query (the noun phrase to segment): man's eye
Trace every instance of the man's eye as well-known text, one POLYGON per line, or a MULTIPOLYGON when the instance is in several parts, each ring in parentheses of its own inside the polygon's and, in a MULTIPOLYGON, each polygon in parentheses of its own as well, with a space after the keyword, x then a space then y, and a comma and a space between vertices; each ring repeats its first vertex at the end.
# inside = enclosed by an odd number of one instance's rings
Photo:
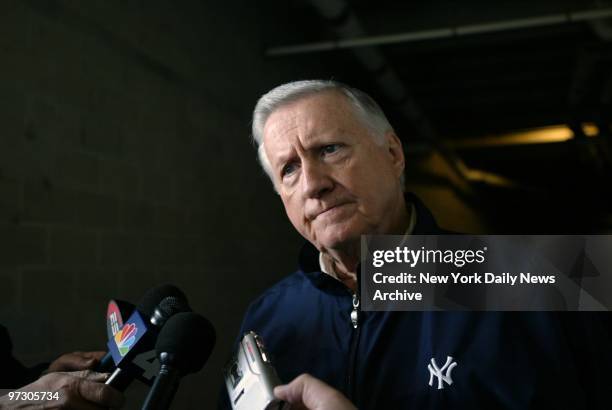
POLYGON ((286 164, 282 169, 281 174, 283 177, 292 173, 296 170, 297 166, 295 163, 288 163, 290 164, 286 164))
POLYGON ((330 154, 334 153, 340 149, 341 145, 339 144, 329 144, 331 145, 326 145, 322 147, 321 152, 324 154, 330 154))

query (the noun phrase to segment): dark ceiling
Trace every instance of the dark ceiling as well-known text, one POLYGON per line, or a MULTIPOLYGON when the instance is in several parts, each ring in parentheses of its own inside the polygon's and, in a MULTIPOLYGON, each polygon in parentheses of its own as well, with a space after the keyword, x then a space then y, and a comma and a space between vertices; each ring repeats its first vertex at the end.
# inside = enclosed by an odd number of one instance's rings
MULTIPOLYGON (((273 0, 261 9, 268 58, 290 60, 298 64, 311 58, 323 61, 328 70, 309 76, 334 78, 366 90, 380 101, 401 138, 410 145, 420 143, 432 147, 447 147, 446 159, 514 181, 513 189, 472 181, 479 193, 497 203, 518 196, 550 215, 555 215, 555 204, 562 202, 568 206, 556 207, 566 214, 568 207, 599 215, 595 227, 609 226, 612 209, 610 135, 612 88, 612 1, 518 1, 496 2, 474 1, 373 1, 303 0, 288 2, 273 0), (495 145, 477 142, 480 137, 502 138, 510 132, 550 126, 566 129, 568 140, 526 144, 518 142, 495 145), (332 49, 307 52, 278 52, 279 47, 319 44, 323 42, 332 49), (358 47, 344 47, 343 41, 356 39, 384 40, 380 44, 358 47), (407 33, 422 39, 392 42, 384 36, 407 33), (598 126, 593 137, 584 137, 582 127, 587 122, 598 126), (460 145, 466 138, 477 141, 468 148, 460 145)), ((576 224, 589 230, 592 225, 576 224)))
MULTIPOLYGON (((611 56, 612 24, 606 19, 610 37, 606 39, 593 27, 593 20, 578 22, 540 23, 533 27, 489 31, 484 33, 380 45, 376 46, 434 127, 438 136, 445 138, 470 137, 526 128, 567 123, 574 114, 569 99, 576 86, 588 87, 588 92, 580 103, 580 116, 591 122, 597 114, 599 93, 612 72, 611 56), (578 76, 589 62, 598 57, 603 61, 585 75, 578 76)), ((599 9, 612 10, 612 4, 592 1, 524 1, 500 2, 468 1, 461 2, 441 1, 372 1, 360 0, 344 2, 363 29, 363 36, 376 36, 472 26, 477 24, 506 22, 599 9)), ((277 1, 269 2, 268 7, 283 15, 283 22, 266 27, 267 48, 342 39, 338 32, 344 21, 325 19, 313 3, 303 0, 284 3, 277 1)), ((369 47, 304 53, 275 57, 295 60, 316 58, 327 61, 330 75, 365 88, 373 94, 380 93, 370 73, 353 57, 352 50, 363 50, 369 47)), ((383 103, 391 111, 395 102, 382 97, 383 103)), ((401 115, 396 121, 405 122, 401 115)))

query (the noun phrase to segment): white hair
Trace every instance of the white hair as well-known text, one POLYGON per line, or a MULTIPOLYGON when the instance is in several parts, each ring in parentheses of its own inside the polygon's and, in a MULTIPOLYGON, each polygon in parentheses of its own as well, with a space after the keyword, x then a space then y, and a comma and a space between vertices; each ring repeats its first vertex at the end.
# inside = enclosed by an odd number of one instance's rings
MULTIPOLYGON (((339 92, 347 98, 353 108, 356 115, 369 130, 379 145, 385 145, 385 134, 393 129, 381 108, 369 95, 362 91, 339 82, 331 80, 303 80, 288 83, 278 86, 262 96, 258 101, 253 112, 252 127, 252 138, 258 149, 258 156, 261 166, 270 178, 274 182, 271 166, 264 149, 263 134, 264 125, 271 114, 276 110, 285 105, 311 95, 328 91, 334 91, 339 92)), ((404 176, 402 172, 401 184, 404 185, 404 176)))

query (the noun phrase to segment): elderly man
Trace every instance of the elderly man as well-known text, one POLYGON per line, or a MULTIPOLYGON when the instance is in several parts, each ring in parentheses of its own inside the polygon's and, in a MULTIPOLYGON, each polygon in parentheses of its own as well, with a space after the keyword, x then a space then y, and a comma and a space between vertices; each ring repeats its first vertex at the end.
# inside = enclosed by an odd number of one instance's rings
POLYGON ((593 370, 573 354, 575 346, 563 336, 566 324, 545 313, 389 312, 360 312, 358 271, 360 236, 366 234, 443 234, 431 214, 416 197, 403 191, 404 156, 401 142, 378 105, 365 93, 337 82, 316 80, 294 82, 277 87, 260 98, 254 111, 253 132, 261 162, 282 201, 291 223, 307 241, 300 253, 298 270, 261 295, 248 309, 240 333, 251 330, 259 333, 273 357, 281 380, 288 382, 302 373, 308 373, 334 387, 360 409, 389 408, 496 408, 581 408, 592 403, 582 386, 587 380, 579 372, 593 370))

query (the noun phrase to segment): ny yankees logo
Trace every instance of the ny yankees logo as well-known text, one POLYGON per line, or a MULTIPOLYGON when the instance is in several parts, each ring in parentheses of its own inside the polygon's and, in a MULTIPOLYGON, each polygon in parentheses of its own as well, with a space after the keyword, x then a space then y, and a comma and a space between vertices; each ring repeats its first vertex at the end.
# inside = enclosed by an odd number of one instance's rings
POLYGON ((431 358, 431 363, 427 365, 430 373, 429 386, 433 386, 433 381, 434 375, 438 380, 438 390, 443 389, 444 387, 443 382, 446 382, 449 386, 453 383, 451 375, 452 370, 457 366, 457 362, 453 362, 453 358, 451 356, 447 356, 446 362, 442 368, 438 368, 435 358, 431 358), (443 374, 444 370, 447 373, 443 374))

